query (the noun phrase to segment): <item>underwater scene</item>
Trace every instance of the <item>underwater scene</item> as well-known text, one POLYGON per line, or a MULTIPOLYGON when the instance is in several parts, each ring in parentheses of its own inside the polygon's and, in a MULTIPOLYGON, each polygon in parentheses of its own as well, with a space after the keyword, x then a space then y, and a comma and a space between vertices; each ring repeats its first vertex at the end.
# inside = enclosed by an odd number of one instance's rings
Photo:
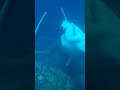
POLYGON ((35 90, 85 90, 85 16, 84 12, 85 12, 84 4, 84 0, 35 0, 35 90))

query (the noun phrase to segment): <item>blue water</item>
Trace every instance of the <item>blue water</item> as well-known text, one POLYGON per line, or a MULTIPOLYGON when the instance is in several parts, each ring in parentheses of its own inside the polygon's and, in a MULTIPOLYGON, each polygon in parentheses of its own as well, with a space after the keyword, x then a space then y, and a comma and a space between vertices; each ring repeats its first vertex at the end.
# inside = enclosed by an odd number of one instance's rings
MULTIPOLYGON (((71 22, 75 23, 78 26, 83 30, 84 30, 85 20, 85 10, 84 6, 85 6, 84 2, 86 1, 82 0, 35 0, 35 26, 37 26, 39 22, 39 21, 44 13, 47 12, 47 13, 43 20, 41 24, 38 32, 36 38, 35 47, 36 51, 45 51, 49 48, 53 46, 54 44, 59 43, 60 43, 60 38, 63 32, 62 31, 60 28, 60 26, 64 18, 62 13, 60 9, 60 7, 62 7, 66 15, 67 19, 71 22)), ((48 64, 55 64, 59 66, 66 74, 68 74, 75 83, 77 88, 77 90, 84 90, 85 76, 85 63, 84 54, 82 54, 73 58, 72 59, 71 65, 68 67, 67 67, 64 65, 68 62, 64 59, 66 59, 70 58, 66 55, 67 56, 63 55, 65 54, 57 53, 65 56, 63 57, 59 57, 61 58, 57 61, 53 63, 52 62, 48 64)), ((36 56, 36 60, 38 60, 40 56, 37 52, 36 56)), ((58 48, 61 45, 59 44, 57 48, 54 48, 58 50, 58 52, 59 52, 60 48, 58 48)), ((53 53, 52 55, 54 56, 53 53)), ((53 61, 53 58, 52 59, 53 61)))
POLYGON ((84 19, 85 15, 84 10, 84 0, 35 0, 35 25, 36 27, 40 19, 44 13, 45 12, 47 11, 48 12, 44 19, 43 20, 39 29, 38 35, 36 41, 37 39, 36 44, 36 49, 39 50, 40 50, 41 46, 40 48, 41 45, 46 46, 48 42, 49 44, 49 45, 55 41, 53 40, 59 39, 61 34, 62 34, 62 31, 60 30, 60 26, 62 22, 62 21, 64 18, 61 12, 60 7, 62 7, 65 13, 68 20, 75 23, 75 24, 84 29, 84 21, 85 23, 84 19))

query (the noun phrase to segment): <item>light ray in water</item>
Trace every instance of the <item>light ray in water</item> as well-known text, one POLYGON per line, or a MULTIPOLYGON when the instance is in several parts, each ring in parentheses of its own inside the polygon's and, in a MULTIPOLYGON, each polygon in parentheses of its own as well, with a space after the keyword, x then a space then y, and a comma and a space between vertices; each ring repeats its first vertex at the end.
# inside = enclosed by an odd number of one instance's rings
POLYGON ((66 21, 67 21, 66 15, 65 14, 61 6, 61 10, 66 21))
POLYGON ((35 37, 39 29, 41 23, 47 13, 48 12, 45 12, 39 22, 35 30, 35 37))
POLYGON ((67 62, 66 66, 69 66, 71 60, 71 56, 70 56, 67 62))

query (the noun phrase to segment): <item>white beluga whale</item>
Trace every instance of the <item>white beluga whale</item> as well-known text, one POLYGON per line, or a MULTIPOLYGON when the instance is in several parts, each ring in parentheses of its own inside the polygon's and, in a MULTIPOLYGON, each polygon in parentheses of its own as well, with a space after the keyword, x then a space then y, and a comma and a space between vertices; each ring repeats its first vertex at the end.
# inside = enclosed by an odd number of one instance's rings
POLYGON ((67 64, 65 65, 68 66, 69 65, 71 58, 74 54, 78 54, 82 52, 85 53, 85 33, 82 31, 84 30, 82 30, 76 25, 75 24, 68 21, 62 8, 61 9, 61 10, 64 16, 65 20, 64 19, 61 25, 62 29, 63 27, 64 32, 61 36, 61 41, 62 47, 63 47, 65 51, 67 51, 68 54, 69 52, 70 57, 67 64))

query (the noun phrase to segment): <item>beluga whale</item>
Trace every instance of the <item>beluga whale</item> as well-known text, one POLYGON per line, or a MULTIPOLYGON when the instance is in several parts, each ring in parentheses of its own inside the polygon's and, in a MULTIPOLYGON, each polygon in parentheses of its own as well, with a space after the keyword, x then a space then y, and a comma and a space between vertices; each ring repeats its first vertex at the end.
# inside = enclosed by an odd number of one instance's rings
POLYGON ((75 24, 68 21, 64 12, 61 6, 61 10, 64 17, 64 19, 61 25, 62 31, 63 29, 63 34, 61 36, 61 41, 62 47, 65 52, 69 54, 69 56, 70 56, 66 65, 67 66, 68 66, 71 60, 72 56, 82 53, 85 53, 85 34, 82 29, 81 29, 76 25, 75 24))

